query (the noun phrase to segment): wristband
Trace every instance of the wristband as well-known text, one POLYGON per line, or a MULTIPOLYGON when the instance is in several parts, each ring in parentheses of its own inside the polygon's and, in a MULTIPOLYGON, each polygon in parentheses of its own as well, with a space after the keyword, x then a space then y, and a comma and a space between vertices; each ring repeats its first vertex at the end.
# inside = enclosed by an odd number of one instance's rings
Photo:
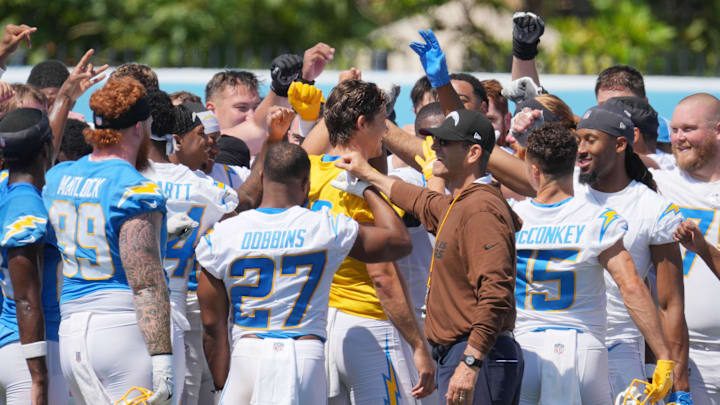
POLYGON ((25 359, 29 359, 46 356, 47 352, 47 341, 38 341, 26 344, 21 344, 20 347, 22 354, 25 359))
POLYGON ((307 80, 302 77, 299 77, 299 78, 295 80, 305 84, 313 85, 315 84, 315 80, 307 80))

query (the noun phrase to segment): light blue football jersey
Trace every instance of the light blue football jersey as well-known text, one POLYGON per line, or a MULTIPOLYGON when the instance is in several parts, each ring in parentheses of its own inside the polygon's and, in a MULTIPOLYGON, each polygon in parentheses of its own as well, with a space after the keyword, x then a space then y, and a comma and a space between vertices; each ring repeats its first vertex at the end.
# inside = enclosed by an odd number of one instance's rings
POLYGON ((60 318, 58 302, 58 275, 60 268, 60 257, 52 227, 48 227, 48 215, 41 198, 39 190, 29 183, 16 183, 9 186, 4 185, 0 188, 6 188, 0 204, 0 249, 2 256, 3 290, 4 298, 0 315, 0 347, 13 342, 19 341, 19 334, 13 288, 8 269, 8 249, 44 242, 44 247, 42 282, 42 298, 46 335, 46 339, 57 341, 60 318))
MULTIPOLYGON (((120 258, 119 239, 121 225, 128 219, 144 213, 158 211, 163 213, 163 227, 166 201, 159 186, 141 175, 132 165, 121 159, 93 161, 87 155, 77 161, 60 163, 47 172, 43 196, 44 203, 48 211, 50 222, 55 231, 62 256, 64 280, 60 300, 61 304, 104 290, 130 290, 120 258)), ((163 229, 161 245, 164 249, 167 231, 163 229)))

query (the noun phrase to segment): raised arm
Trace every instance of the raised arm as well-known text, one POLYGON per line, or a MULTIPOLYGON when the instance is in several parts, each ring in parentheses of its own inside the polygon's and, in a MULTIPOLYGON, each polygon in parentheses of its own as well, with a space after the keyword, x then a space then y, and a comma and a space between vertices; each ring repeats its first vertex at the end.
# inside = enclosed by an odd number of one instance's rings
POLYGON ((681 223, 674 234, 674 238, 681 243, 688 250, 697 253, 707 265, 714 274, 720 279, 720 251, 706 241, 704 234, 701 232, 696 223, 691 220, 687 220, 681 223))
POLYGON ((230 347, 228 335, 227 323, 229 312, 229 302, 225 290, 225 286, 222 280, 217 279, 203 268, 198 275, 198 283, 197 294, 200 306, 203 325, 203 345, 206 358, 213 378, 213 382, 216 390, 222 389, 226 382, 230 366, 230 347))
POLYGON ((31 40, 30 38, 31 34, 37 31, 37 27, 31 27, 24 24, 19 25, 9 24, 5 26, 3 35, 0 41, 0 69, 6 69, 7 60, 17 49, 20 43, 25 40, 27 47, 31 48, 31 40))
POLYGON ((647 287, 637 273, 631 256, 623 246, 621 239, 616 244, 602 252, 599 256, 599 262, 611 275, 618 286, 629 314, 642 333, 646 341, 658 359, 658 363, 653 376, 653 383, 659 390, 652 396, 651 400, 656 401, 663 398, 672 386, 672 371, 674 367, 674 362, 670 360, 671 356, 661 329, 659 316, 647 287))
POLYGON ((536 67, 535 58, 538 52, 537 48, 545 27, 543 19, 539 16, 531 12, 516 12, 513 16, 513 56, 511 72, 511 78, 514 80, 524 77, 529 77, 534 81, 537 86, 540 86, 539 76, 536 67))
POLYGON ((675 361, 674 380, 674 390, 689 392, 688 369, 688 359, 689 343, 688 330, 684 312, 683 266, 679 247, 677 243, 666 244, 650 246, 652 261, 657 273, 657 287, 660 319, 666 342, 668 343, 671 354, 671 359, 675 361))
POLYGON ((160 243, 163 217, 159 211, 140 214, 125 221, 120 228, 119 243, 120 258, 130 287, 133 294, 133 299, 138 325, 142 334, 152 361, 153 388, 154 394, 149 403, 169 403, 172 396, 174 382, 172 354, 170 306, 168 289, 162 264, 160 243), (168 402, 154 402, 159 400, 168 402))
POLYGON ((55 161, 60 150, 64 128, 68 117, 68 114, 74 106, 76 101, 91 87, 104 79, 106 75, 103 72, 109 68, 107 64, 96 69, 89 61, 95 50, 89 49, 83 56, 63 84, 59 90, 54 103, 50 108, 48 116, 53 133, 53 141, 54 151, 53 162, 55 161))
POLYGON ((41 268, 37 268, 43 245, 39 243, 8 249, 8 266, 13 287, 21 346, 21 350, 26 359, 32 382, 31 400, 34 405, 48 403, 48 378, 46 362, 47 344, 45 340, 45 332, 41 293, 41 268))

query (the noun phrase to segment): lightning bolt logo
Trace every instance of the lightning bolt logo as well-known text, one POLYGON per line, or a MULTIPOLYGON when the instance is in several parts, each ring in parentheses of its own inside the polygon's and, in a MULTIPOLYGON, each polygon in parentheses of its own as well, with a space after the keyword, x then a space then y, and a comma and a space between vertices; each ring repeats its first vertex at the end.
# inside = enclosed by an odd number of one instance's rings
POLYGON ((0 182, 1 182, 5 181, 8 177, 9 176, 9 172, 6 170, 0 172, 0 182))
POLYGON ((399 405, 401 396, 398 386, 396 374, 391 362, 390 354, 389 350, 388 337, 386 336, 386 342, 385 350, 387 366, 387 375, 383 374, 384 383, 385 383, 387 397, 384 401, 384 405, 399 405))
MULTIPOLYGON (((14 236, 22 234, 23 231, 35 229, 39 225, 44 225, 47 223, 47 219, 29 215, 18 217, 12 224, 6 226, 7 231, 1 243, 3 246, 14 236)), ((34 235, 30 235, 25 239, 18 242, 27 242, 31 243, 35 242, 36 237, 34 235)))
POLYGON ((606 209, 598 218, 605 218, 601 227, 599 240, 603 239, 605 233, 609 227, 618 217, 618 215, 616 211, 610 209, 606 209))
POLYGON ((154 195, 161 196, 160 190, 160 186, 154 183, 149 181, 144 181, 140 185, 129 187, 127 187, 125 192, 118 203, 118 207, 122 205, 130 196, 137 195, 154 195))
POLYGON ((673 203, 670 203, 667 207, 662 214, 659 219, 660 220, 668 214, 672 213, 673 211, 676 215, 680 215, 680 211, 678 206, 673 203))

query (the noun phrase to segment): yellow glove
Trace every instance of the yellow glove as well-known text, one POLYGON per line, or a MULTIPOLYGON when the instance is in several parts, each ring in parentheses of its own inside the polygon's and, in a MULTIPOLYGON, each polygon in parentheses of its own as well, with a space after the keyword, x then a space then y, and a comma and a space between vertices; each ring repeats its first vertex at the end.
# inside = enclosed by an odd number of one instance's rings
POLYGON ((416 155, 415 160, 420 166, 422 168, 422 172, 426 182, 428 182, 433 176, 432 172, 433 164, 437 159, 436 156, 435 151, 431 149, 433 143, 433 139, 431 136, 427 136, 422 144, 423 156, 416 155))
POLYGON ((649 400, 653 403, 664 398, 670 390, 673 384, 673 372, 675 364, 674 361, 668 360, 658 360, 655 369, 652 379, 652 384, 645 389, 645 394, 649 396, 649 400))
POLYGON ((321 104, 324 100, 322 93, 322 91, 313 85, 300 82, 292 82, 288 90, 288 99, 290 104, 303 121, 314 121, 318 118, 321 104))

